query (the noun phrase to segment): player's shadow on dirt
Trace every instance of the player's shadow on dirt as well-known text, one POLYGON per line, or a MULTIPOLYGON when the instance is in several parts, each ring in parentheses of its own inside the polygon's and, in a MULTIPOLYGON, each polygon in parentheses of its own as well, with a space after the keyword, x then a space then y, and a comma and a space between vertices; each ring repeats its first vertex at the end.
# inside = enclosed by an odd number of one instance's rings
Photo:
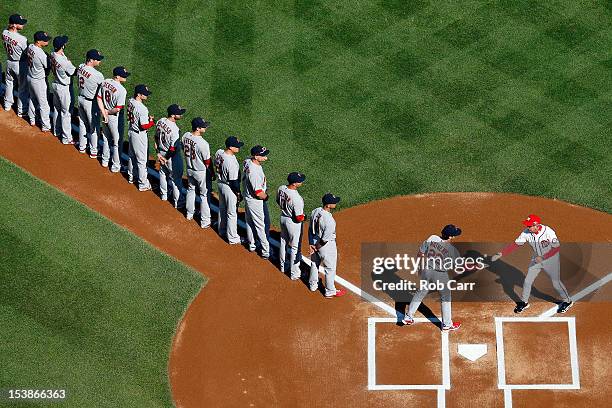
MULTIPOLYGON (((505 294, 515 302, 521 301, 520 295, 515 291, 515 287, 523 288, 525 277, 522 271, 500 260, 494 262, 490 262, 490 257, 486 257, 486 262, 491 266, 483 270, 466 272, 454 278, 458 281, 464 280, 469 277, 477 273, 492 273, 498 276, 495 282, 500 284, 505 294)), ((559 300, 552 296, 538 290, 534 284, 531 291, 531 296, 551 303, 559 303, 559 300)), ((479 257, 485 258, 485 256, 478 251, 473 250, 469 250, 462 256, 467 257, 471 257, 475 259, 479 257)))

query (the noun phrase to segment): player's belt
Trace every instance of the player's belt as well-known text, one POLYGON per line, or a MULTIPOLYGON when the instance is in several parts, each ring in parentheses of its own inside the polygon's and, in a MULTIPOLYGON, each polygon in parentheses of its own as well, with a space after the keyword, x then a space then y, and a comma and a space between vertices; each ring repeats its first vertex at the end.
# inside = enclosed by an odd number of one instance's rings
POLYGON ((88 98, 84 96, 80 95, 79 94, 79 98, 82 98, 88 101, 92 102, 95 100, 95 96, 94 98, 88 98))
POLYGON ((52 82, 57 85, 65 86, 69 86, 69 84, 65 84, 57 81, 52 82))

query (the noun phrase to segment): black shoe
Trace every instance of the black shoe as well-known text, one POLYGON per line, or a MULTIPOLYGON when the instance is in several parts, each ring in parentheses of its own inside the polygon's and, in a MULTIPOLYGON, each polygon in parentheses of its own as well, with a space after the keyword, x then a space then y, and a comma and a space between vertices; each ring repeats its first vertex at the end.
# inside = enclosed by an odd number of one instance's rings
POLYGON ((573 300, 569 302, 561 302, 561 304, 560 304, 557 312, 560 313, 566 313, 574 304, 573 300))
POLYGON ((514 313, 522 313, 522 312, 530 307, 530 305, 529 303, 521 302, 517 302, 517 305, 514 310, 514 313))

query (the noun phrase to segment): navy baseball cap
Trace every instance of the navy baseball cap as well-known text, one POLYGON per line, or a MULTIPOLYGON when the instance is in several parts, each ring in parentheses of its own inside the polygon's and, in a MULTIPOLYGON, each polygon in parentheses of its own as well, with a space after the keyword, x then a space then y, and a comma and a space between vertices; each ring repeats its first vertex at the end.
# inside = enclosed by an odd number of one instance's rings
POLYGON ((187 111, 179 105, 177 104, 173 104, 169 106, 168 105, 167 111, 168 115, 182 115, 187 111))
POLYGON ((239 141, 239 139, 238 138, 234 136, 231 136, 226 139, 225 144, 226 148, 227 148, 233 147, 240 148, 245 144, 243 142, 239 141))
POLYGON ((9 24, 15 24, 24 25, 27 23, 27 19, 23 18, 22 16, 18 14, 14 14, 9 17, 9 24))
POLYGON ((200 117, 196 117, 191 121, 192 129, 194 131, 199 128, 207 128, 210 126, 210 122, 208 122, 202 118, 200 117))
POLYGON ((126 68, 122 66, 118 66, 113 69, 113 76, 119 76, 123 78, 127 78, 131 75, 130 74, 126 69, 126 68))
POLYGON ((53 40, 53 46, 56 51, 61 49, 63 47, 68 43, 68 37, 64 35, 65 36, 56 36, 53 40))
POLYGON ((303 183, 307 177, 302 173, 297 172, 293 172, 288 175, 287 179, 288 183, 292 184, 295 183, 303 183))
POLYGON ((104 57, 99 51, 95 49, 90 49, 92 50, 87 51, 86 56, 86 60, 94 60, 101 61, 104 57))
POLYGON ((336 204, 340 202, 340 197, 338 197, 334 195, 331 193, 327 193, 322 197, 322 201, 323 205, 334 204, 336 204))
POLYGON ((444 227, 441 232, 442 237, 455 237, 461 235, 462 231, 462 230, 454 225, 450 224, 444 227))
POLYGON ((140 94, 145 96, 149 96, 151 93, 151 92, 146 85, 142 84, 138 84, 140 85, 136 85, 135 90, 135 94, 140 94))
POLYGON ((268 155, 270 151, 267 148, 260 145, 255 145, 257 146, 252 147, 250 152, 252 156, 266 156, 268 155))
POLYGON ((47 32, 41 31, 39 31, 34 34, 34 41, 41 41, 48 42, 51 38, 47 32))

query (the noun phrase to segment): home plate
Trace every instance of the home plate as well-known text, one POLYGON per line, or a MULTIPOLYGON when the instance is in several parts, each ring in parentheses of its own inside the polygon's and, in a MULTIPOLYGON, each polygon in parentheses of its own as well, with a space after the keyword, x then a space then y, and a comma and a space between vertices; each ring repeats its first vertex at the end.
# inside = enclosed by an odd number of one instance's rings
POLYGON ((458 353, 471 361, 476 361, 487 353, 487 344, 458 344, 458 353))

